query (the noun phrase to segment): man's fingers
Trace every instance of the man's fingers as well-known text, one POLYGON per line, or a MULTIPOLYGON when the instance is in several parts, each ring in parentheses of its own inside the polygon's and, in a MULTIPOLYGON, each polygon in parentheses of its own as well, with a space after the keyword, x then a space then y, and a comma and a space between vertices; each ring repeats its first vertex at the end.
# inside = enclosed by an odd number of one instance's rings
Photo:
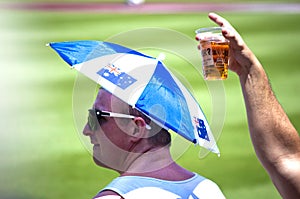
POLYGON ((209 13, 208 15, 210 19, 216 23, 220 26, 223 27, 227 25, 229 25, 229 23, 223 18, 215 13, 209 13))
POLYGON ((211 20, 217 24, 223 28, 221 29, 227 29, 231 31, 234 30, 234 29, 228 21, 222 17, 215 13, 209 13, 208 15, 211 20))
POLYGON ((211 20, 217 24, 222 27, 222 33, 226 39, 228 39, 231 43, 231 45, 235 48, 236 48, 243 45, 244 43, 241 37, 240 36, 227 20, 215 13, 209 13, 208 15, 211 20))

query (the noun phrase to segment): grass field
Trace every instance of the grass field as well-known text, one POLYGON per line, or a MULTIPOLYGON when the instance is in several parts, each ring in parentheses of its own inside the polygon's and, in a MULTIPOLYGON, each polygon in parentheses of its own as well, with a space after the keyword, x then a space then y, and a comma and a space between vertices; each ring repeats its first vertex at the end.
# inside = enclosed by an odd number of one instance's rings
MULTIPOLYGON (((140 28, 155 27, 162 30, 174 30, 192 41, 194 37, 194 31, 197 27, 214 25, 206 18, 207 13, 170 15, 100 14, 63 13, 47 12, 4 11, 0 13, 1 36, 1 88, 2 92, 1 103, 1 139, 0 154, 1 160, 0 195, 1 199, 21 199, 90 198, 118 174, 95 166, 82 138, 77 131, 85 121, 79 122, 74 111, 74 82, 78 82, 78 77, 84 82, 90 83, 78 76, 49 48, 45 47, 46 43, 53 41, 76 40, 105 40, 120 33, 140 28)), ((218 183, 228 198, 258 199, 273 198, 280 198, 268 177, 256 158, 249 138, 243 101, 238 80, 234 73, 229 73, 229 79, 223 82, 226 109, 224 125, 218 143, 221 153, 220 159, 214 153, 198 159, 199 147, 190 146, 187 150, 177 161, 185 167, 212 179, 218 183)), ((298 104, 300 99, 299 75, 300 27, 300 14, 252 13, 222 13, 240 32, 250 47, 258 56, 269 75, 275 93, 297 129, 300 130, 300 108, 298 104)), ((179 55, 167 51, 166 65, 187 82, 194 91, 209 119, 213 117, 211 100, 207 85, 191 65, 179 55)), ((184 48, 175 41, 171 43, 156 35, 147 35, 149 40, 174 49, 184 48)), ((82 101, 82 108, 87 109, 90 102, 82 101)), ((160 49, 150 49, 150 53, 157 54, 160 49)), ((196 49, 190 48, 191 53, 196 49)))

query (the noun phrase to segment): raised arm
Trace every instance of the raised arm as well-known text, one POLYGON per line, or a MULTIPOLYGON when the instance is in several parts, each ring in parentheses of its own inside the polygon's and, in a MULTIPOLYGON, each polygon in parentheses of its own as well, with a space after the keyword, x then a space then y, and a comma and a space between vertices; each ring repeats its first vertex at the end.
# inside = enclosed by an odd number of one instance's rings
POLYGON ((245 102, 247 113, 248 123, 251 139, 257 155, 262 164, 269 174, 273 182, 283 198, 296 199, 300 199, 300 139, 299 135, 281 106, 275 96, 270 85, 268 78, 263 68, 257 58, 247 46, 239 34, 230 24, 227 20, 214 13, 210 13, 209 18, 223 28, 222 34, 230 41, 230 57, 229 69, 237 73, 239 77, 245 102))

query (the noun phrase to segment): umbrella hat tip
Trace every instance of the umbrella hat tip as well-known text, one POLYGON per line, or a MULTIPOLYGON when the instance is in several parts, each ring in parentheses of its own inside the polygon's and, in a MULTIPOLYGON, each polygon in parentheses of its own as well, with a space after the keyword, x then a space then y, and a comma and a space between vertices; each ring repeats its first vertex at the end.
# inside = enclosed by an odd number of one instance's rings
POLYGON ((163 61, 166 57, 167 56, 163 53, 160 53, 156 59, 160 61, 163 61))

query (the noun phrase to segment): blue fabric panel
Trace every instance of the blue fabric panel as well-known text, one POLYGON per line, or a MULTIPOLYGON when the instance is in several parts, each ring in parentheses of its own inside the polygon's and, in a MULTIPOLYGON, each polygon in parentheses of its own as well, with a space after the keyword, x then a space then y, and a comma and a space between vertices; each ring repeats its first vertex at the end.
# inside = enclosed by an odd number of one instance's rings
POLYGON ((171 129, 184 137, 189 140, 193 142, 195 138, 193 125, 191 121, 191 116, 187 104, 186 100, 182 92, 170 74, 159 60, 156 70, 155 70, 153 75, 145 89, 136 104, 136 107, 165 126, 167 129, 171 129))
POLYGON ((71 66, 82 63, 89 60, 99 57, 112 54, 119 53, 123 53, 134 54, 151 58, 153 58, 128 48, 121 46, 120 45, 107 42, 97 41, 91 41, 87 40, 85 41, 76 41, 58 42, 54 42, 49 44, 62 58, 65 61, 71 66))

